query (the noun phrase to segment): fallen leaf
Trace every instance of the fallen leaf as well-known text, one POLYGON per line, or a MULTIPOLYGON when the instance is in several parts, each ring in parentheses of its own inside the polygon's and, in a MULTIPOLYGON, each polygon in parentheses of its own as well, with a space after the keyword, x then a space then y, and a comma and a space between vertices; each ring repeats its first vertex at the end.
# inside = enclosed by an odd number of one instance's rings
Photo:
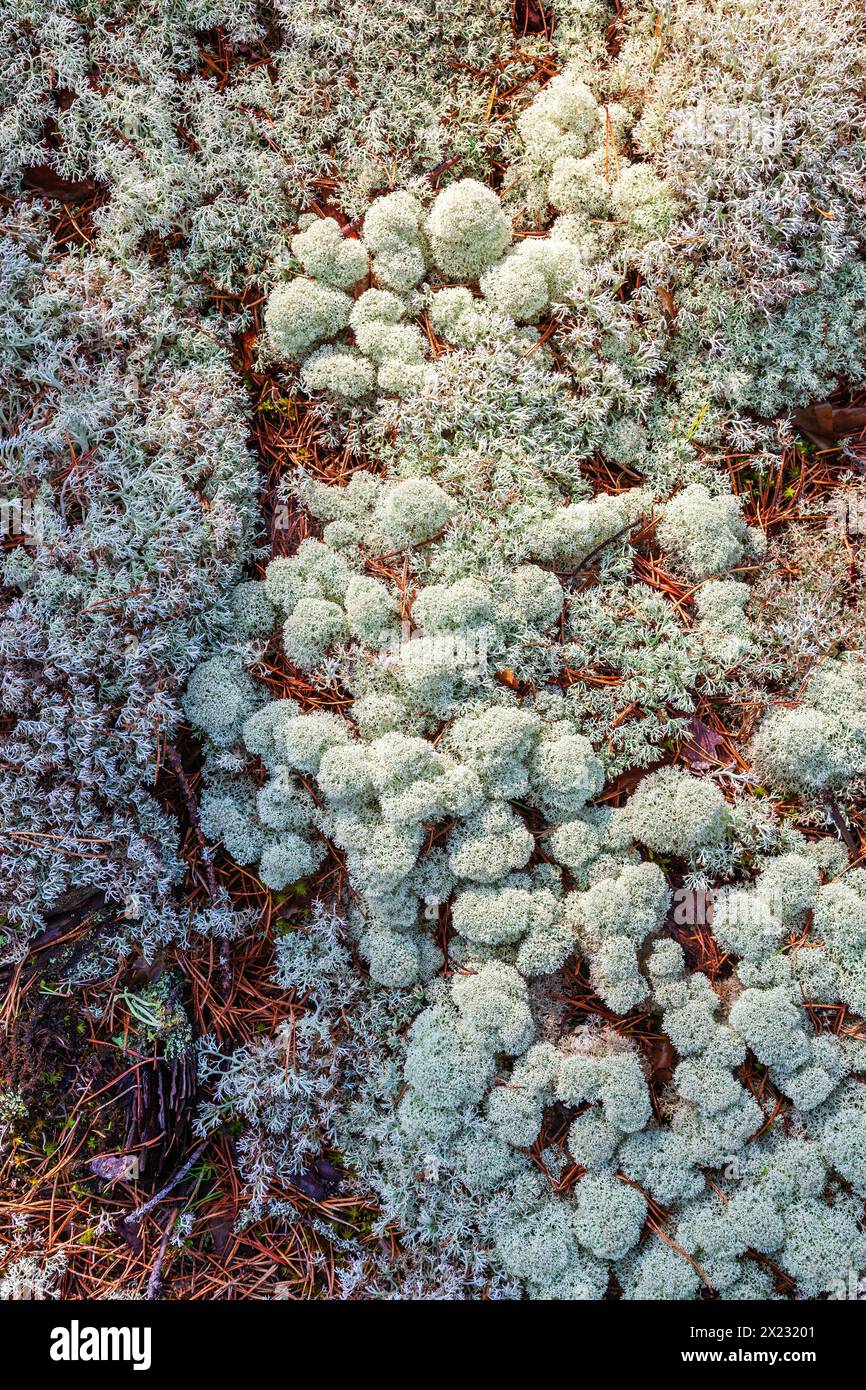
POLYGON ((140 1164, 138 1154, 123 1154, 121 1155, 108 1155, 94 1158, 89 1161, 89 1166, 94 1175, 108 1181, 129 1180, 138 1180, 140 1164))
POLYGON ((502 670, 495 673, 495 679, 512 690, 518 691, 520 688, 520 682, 513 671, 509 668, 503 668, 502 670))
POLYGON ((677 1055, 672 1045, 668 1039, 662 1038, 655 1042, 652 1051, 652 1079, 658 1085, 667 1085, 672 1081, 674 1069, 677 1063, 677 1055))
POLYGON ((514 31, 520 37, 530 34, 544 33, 549 35, 553 28, 552 21, 545 6, 538 0, 515 0, 512 13, 514 31))
POLYGON ((65 203, 75 203, 85 201, 98 191, 99 185, 93 180, 71 180, 59 175, 49 164, 25 167, 22 176, 24 185, 65 203))
POLYGON ((315 1159, 306 1172, 294 1179, 294 1185, 312 1201, 321 1202, 334 1195, 338 1189, 343 1174, 326 1158, 320 1157, 315 1159))
POLYGON ((656 286, 656 292, 664 307, 669 317, 672 321, 676 319, 678 311, 673 297, 669 290, 662 286, 656 286))
POLYGON ((248 373, 252 370, 253 362, 253 351, 257 337, 255 330, 249 329, 240 334, 240 342, 243 370, 248 373))
POLYGON ((691 716, 688 727, 688 741, 683 745, 682 755, 694 768, 706 768, 711 765, 710 760, 715 758, 719 747, 724 741, 723 736, 716 733, 696 716, 691 716))
POLYGON ((850 407, 836 408, 828 403, 816 403, 808 407, 793 411, 792 419, 799 431, 819 448, 829 450, 833 448, 838 440, 866 430, 866 407, 850 407))

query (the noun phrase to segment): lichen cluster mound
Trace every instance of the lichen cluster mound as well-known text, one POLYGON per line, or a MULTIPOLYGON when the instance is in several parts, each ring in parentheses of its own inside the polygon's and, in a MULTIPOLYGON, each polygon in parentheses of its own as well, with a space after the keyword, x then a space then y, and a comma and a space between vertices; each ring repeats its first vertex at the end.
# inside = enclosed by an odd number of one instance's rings
MULTIPOLYGON (((198 18, 146 8, 124 35, 87 17, 34 13, 18 69, 15 187, 37 186, 44 94, 28 54, 36 44, 58 77, 57 160, 63 180, 89 180, 101 199, 84 243, 58 256, 50 212, 33 199, 10 231, 3 266, 11 321, 9 485, 39 496, 45 529, 5 558, 7 685, 8 960, 17 960, 70 890, 88 887, 116 911, 85 964, 104 971, 132 949, 147 963, 205 936, 230 981, 233 942, 267 928, 271 990, 290 1005, 274 1026, 227 1038, 224 1013, 167 1026, 169 986, 138 1003, 139 1020, 198 1064, 200 1141, 231 1127, 250 1223, 296 1211, 287 1199, 323 1161, 398 1239, 379 1248, 306 1212, 315 1240, 328 1242, 342 1295, 372 1298, 800 1299, 836 1296, 866 1257, 866 870, 859 866, 866 753, 865 616, 858 537, 827 516, 830 491, 846 505, 856 486, 850 445, 817 452, 794 432, 793 412, 866 384, 866 196, 862 88, 866 22, 854 0, 638 0, 625 12, 600 0, 554 0, 545 32, 517 42, 494 4, 375 6, 331 0, 275 8, 283 42, 227 80, 213 81, 196 67, 198 18), (175 808, 153 774, 168 764, 175 775, 175 808)), ((240 54, 264 42, 257 8, 212 17, 240 54)))

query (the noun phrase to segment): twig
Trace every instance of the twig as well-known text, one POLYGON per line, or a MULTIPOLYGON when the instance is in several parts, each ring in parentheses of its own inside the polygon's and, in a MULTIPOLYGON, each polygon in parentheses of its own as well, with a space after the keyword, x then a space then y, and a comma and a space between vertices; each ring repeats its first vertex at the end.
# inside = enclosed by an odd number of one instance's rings
POLYGON ((146 1300, 155 1300, 160 1292, 162 1283, 161 1273, 168 1242, 177 1219, 178 1212, 174 1211, 168 1223, 159 1248, 157 1258, 148 1280, 146 1295, 146 1300))
POLYGON ((636 529, 641 523, 640 519, 627 524, 611 535, 606 538, 592 549, 578 562, 570 569, 558 572, 568 577, 572 576, 584 568, 610 544, 636 529))
POLYGON ((166 743, 166 758, 176 778, 182 793, 191 825, 200 847, 203 851, 202 860, 209 895, 212 901, 217 898, 218 892, 215 874, 212 864, 206 854, 207 846, 205 838, 200 828, 196 800, 179 754, 171 743, 166 743))
POLYGON ((826 809, 833 823, 844 842, 853 855, 857 857, 860 853, 860 846, 855 840, 847 821, 832 796, 828 795, 824 798, 826 809))
POLYGON ((164 1187, 140 1207, 124 1218, 126 1224, 139 1223, 147 1213, 151 1210, 171 1192, 187 1175, 210 1142, 212 1136, 207 1136, 195 1149, 185 1163, 181 1166, 164 1187))

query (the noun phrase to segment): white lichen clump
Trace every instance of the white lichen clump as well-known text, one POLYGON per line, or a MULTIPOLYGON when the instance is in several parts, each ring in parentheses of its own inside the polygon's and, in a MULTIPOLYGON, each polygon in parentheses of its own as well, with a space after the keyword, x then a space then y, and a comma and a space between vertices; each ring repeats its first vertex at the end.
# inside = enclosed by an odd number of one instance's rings
POLYGON ((650 166, 616 158, 614 171, 609 167, 606 130, 612 118, 621 132, 624 113, 620 107, 604 112, 586 84, 569 71, 557 75, 521 116, 519 126, 530 162, 550 172, 549 200, 565 213, 544 236, 515 237, 500 195, 470 176, 446 185, 426 208, 413 192, 401 188, 371 201, 359 237, 344 235, 335 218, 306 217, 290 248, 306 275, 273 287, 265 314, 267 350, 276 359, 302 362, 301 380, 307 391, 324 393, 348 407, 374 394, 407 397, 424 390, 435 368, 427 361, 429 343, 418 323, 398 321, 416 315, 424 302, 418 293, 424 280, 431 326, 449 342, 465 345, 503 335, 518 343, 519 326, 535 324, 555 306, 568 304, 587 267, 606 257, 610 276, 622 275, 647 244, 664 236, 676 214, 677 203, 650 166), (348 316, 342 292, 361 293, 348 316))
POLYGON ((854 777, 866 772, 866 670, 856 662, 827 660, 813 675, 799 703, 772 711, 759 728, 751 748, 756 773, 781 791, 813 793, 842 787, 854 777))
POLYGON ((663 548, 678 561, 692 578, 703 579, 726 573, 748 556, 761 556, 767 546, 761 532, 745 523, 737 499, 725 494, 714 496, 702 484, 690 484, 667 504, 657 528, 658 538, 663 548))
MULTIPOLYGON (((840 386, 861 391, 866 357, 863 6, 843 0, 630 0, 555 0, 546 31, 519 39, 497 5, 302 0, 280 8, 280 43, 254 5, 212 13, 226 80, 214 73, 198 7, 166 6, 93 24, 37 6, 8 34, 10 103, 4 152, 5 500, 38 524, 7 535, 3 563, 2 962, 14 974, 53 911, 100 901, 79 954, 49 952, 58 996, 125 960, 179 957, 195 935, 219 939, 220 971, 243 991, 252 934, 268 947, 285 1018, 268 1037, 196 1037, 201 1136, 228 1129, 251 1207, 239 1220, 306 1221, 341 1298, 737 1299, 830 1298, 866 1258, 866 874, 856 853, 866 755, 866 627, 854 434, 815 455, 796 438, 804 406, 836 428, 840 386), (300 1218, 286 1194, 318 1192, 321 1166, 348 1216, 338 1228, 314 1196, 300 1218), (89 212, 48 195, 51 177, 95 191, 89 212), (827 467, 839 472, 847 515, 825 516, 827 467), (356 1234, 353 1206, 373 1198, 373 1236, 356 1234)), ((62 1223, 48 1222, 52 1252, 8 1250, 2 1292, 55 1291, 62 1223)), ((16 1143, 10 1181, 27 1196, 32 1178, 15 1127, 36 1122, 31 1095, 0 1093, 0 1141, 16 1143)), ((98 988, 81 1005, 102 1025, 98 988)))

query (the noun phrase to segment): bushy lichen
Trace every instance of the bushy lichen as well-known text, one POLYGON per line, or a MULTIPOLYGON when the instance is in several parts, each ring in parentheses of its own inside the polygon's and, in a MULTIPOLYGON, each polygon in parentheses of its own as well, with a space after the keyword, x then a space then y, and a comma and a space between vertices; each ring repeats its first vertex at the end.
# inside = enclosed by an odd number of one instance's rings
POLYGON ((188 885, 211 884, 212 842, 259 883, 292 1022, 251 1043, 201 1041, 202 1133, 230 1123, 256 1213, 290 1214, 282 1193, 324 1149, 340 1153, 351 1192, 374 1188, 387 1241, 357 1245, 307 1210, 345 1296, 582 1298, 753 1298, 832 1295, 842 1271, 863 1261, 865 952, 864 871, 849 864, 866 743, 858 539, 817 524, 827 464, 792 446, 789 413, 864 375, 862 153, 863 14, 850 2, 768 0, 759 7, 673 0, 662 17, 643 0, 614 15, 599 0, 555 6, 554 28, 515 47, 497 5, 359 5, 282 6, 277 48, 253 6, 208 12, 231 72, 217 82, 202 54, 202 15, 171 5, 102 23, 35 9, 10 37, 9 232, 0 260, 9 319, 6 495, 39 504, 39 535, 9 536, 4 568, 3 955, 15 959, 68 888, 95 888, 125 914, 92 934, 113 968, 200 929, 231 939, 248 919, 222 904, 191 914, 188 885), (250 423, 269 444, 267 506, 276 559, 255 547, 250 423), (50 177, 94 190, 95 212, 42 195, 50 177), (170 802, 188 825, 186 882, 170 802), (204 746, 174 737, 183 712, 204 746))
POLYGON ((615 818, 617 833, 624 837, 630 837, 654 852, 688 858, 703 847, 717 842, 725 835, 728 824, 728 812, 723 795, 713 781, 698 778, 678 769, 664 768, 644 778, 636 791, 615 818))
POLYGON ((839 661, 828 661, 814 674, 798 706, 773 710, 758 729, 751 749, 756 772, 783 791, 807 793, 821 792, 842 786, 853 777, 866 772, 866 679, 862 668, 854 659, 839 661))
POLYGON ((269 299, 265 316, 266 331, 273 351, 291 361, 301 357, 317 344, 333 337, 348 325, 352 301, 342 290, 332 288, 313 279, 298 277, 276 287, 269 299))
POLYGON ((704 579, 727 572, 750 554, 762 554, 765 547, 764 535, 744 522, 738 501, 730 495, 713 496, 703 484, 695 483, 687 486, 668 503, 657 527, 659 542, 693 578, 704 579))

